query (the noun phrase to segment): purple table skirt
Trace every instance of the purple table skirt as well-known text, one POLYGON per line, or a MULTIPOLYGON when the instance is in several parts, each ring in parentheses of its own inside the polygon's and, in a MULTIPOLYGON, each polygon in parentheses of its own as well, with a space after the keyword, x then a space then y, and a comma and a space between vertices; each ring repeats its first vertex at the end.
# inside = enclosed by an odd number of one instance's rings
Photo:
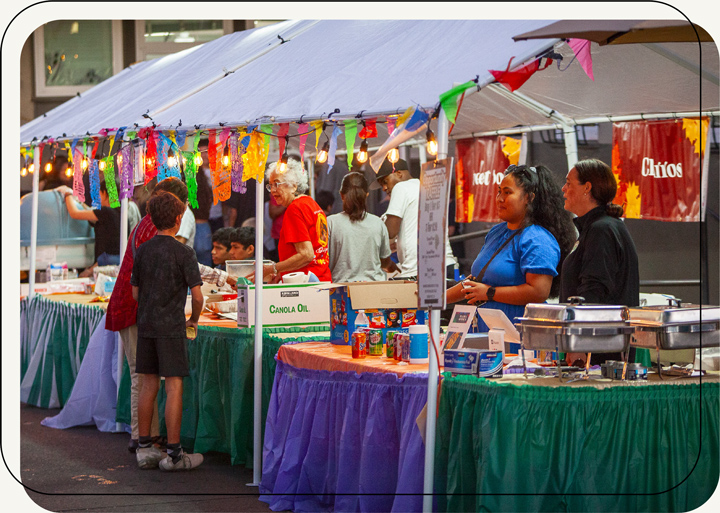
POLYGON ((260 500, 267 502, 272 510, 312 511, 410 512, 422 510, 424 446, 416 421, 427 400, 427 374, 412 374, 399 379, 395 374, 318 371, 300 368, 278 361, 266 423, 260 500))

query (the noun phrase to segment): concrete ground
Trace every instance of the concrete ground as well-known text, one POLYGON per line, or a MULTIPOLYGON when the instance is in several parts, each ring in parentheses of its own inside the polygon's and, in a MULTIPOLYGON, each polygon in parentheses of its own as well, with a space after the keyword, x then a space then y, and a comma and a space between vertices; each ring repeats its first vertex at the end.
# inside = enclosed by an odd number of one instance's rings
MULTIPOLYGON (((190 471, 171 473, 158 470, 139 470, 134 456, 126 450, 130 435, 99 432, 94 426, 58 430, 40 425, 42 418, 56 415, 60 409, 42 409, 20 403, 21 441, 21 480, 29 497, 39 506, 49 511, 60 512, 86 511, 91 512, 270 512, 268 505, 258 500, 258 488, 246 486, 253 478, 252 469, 230 465, 230 456, 222 453, 207 453, 203 465, 190 471)), ((12 496, 23 491, 12 490, 12 496)))

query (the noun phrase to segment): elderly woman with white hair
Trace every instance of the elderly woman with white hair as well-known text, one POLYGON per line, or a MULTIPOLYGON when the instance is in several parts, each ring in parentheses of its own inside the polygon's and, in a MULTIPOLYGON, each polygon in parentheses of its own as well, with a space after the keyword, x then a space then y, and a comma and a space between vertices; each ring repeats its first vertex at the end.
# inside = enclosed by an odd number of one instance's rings
POLYGON ((278 246, 279 262, 264 265, 264 278, 276 282, 285 274, 293 272, 311 272, 321 281, 331 281, 328 252, 329 235, 327 221, 324 211, 313 199, 306 194, 309 188, 308 175, 301 163, 293 159, 288 159, 286 169, 282 171, 278 162, 271 163, 267 170, 267 188, 277 203, 286 207, 278 246))

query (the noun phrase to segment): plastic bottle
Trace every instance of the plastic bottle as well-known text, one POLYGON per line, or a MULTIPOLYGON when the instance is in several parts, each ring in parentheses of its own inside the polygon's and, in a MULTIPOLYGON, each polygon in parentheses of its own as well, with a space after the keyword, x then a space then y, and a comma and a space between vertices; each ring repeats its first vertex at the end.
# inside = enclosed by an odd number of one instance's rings
POLYGON ((358 313, 355 320, 355 330, 359 329, 360 328, 369 328, 369 320, 365 313, 364 314, 364 310, 360 309, 362 310, 358 310, 358 313))

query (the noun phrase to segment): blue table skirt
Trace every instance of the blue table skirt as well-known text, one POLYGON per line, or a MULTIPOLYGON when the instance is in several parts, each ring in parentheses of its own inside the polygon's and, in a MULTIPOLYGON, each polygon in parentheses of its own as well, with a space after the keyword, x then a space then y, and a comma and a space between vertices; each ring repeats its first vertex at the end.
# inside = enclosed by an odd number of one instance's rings
POLYGON ((301 369, 278 360, 266 424, 263 453, 263 470, 260 488, 260 500, 267 502, 272 510, 313 511, 422 511, 424 445, 416 421, 427 401, 427 374, 414 374, 398 378, 396 374, 340 372, 301 369))

